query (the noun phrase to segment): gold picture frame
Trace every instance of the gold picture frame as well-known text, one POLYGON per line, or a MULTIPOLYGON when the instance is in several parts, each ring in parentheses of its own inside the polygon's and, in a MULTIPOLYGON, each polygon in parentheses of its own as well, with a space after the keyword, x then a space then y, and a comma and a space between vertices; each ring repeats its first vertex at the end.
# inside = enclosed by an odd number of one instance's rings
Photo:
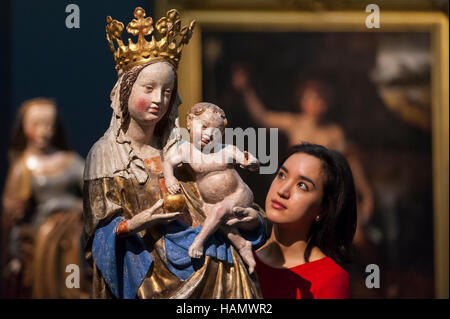
POLYGON ((380 29, 368 29, 365 23, 368 13, 351 11, 287 12, 278 11, 274 12, 262 11, 231 11, 180 10, 185 23, 194 19, 197 21, 196 29, 189 45, 185 48, 179 69, 179 89, 183 102, 180 111, 180 120, 183 127, 187 107, 202 100, 202 31, 250 31, 273 32, 328 32, 332 31, 341 32, 429 32, 431 36, 431 48, 433 61, 431 82, 432 92, 432 151, 434 243, 435 287, 435 297, 440 298, 449 298, 449 162, 449 60, 448 19, 443 13, 435 12, 380 12, 380 29))

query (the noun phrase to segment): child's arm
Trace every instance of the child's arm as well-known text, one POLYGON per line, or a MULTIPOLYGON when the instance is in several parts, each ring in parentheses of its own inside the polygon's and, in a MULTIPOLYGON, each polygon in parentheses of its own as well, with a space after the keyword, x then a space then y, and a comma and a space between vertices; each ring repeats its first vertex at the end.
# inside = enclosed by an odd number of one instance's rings
POLYGON ((166 186, 170 194, 175 194, 180 192, 180 187, 177 179, 174 175, 174 168, 183 162, 183 149, 184 143, 177 148, 177 149, 170 152, 167 157, 163 162, 163 172, 166 186))
POLYGON ((259 167, 259 163, 258 159, 246 151, 243 152, 239 150, 236 146, 232 145, 228 145, 226 148, 227 155, 228 153, 237 165, 238 163, 242 168, 246 168, 252 171, 257 170, 259 167))

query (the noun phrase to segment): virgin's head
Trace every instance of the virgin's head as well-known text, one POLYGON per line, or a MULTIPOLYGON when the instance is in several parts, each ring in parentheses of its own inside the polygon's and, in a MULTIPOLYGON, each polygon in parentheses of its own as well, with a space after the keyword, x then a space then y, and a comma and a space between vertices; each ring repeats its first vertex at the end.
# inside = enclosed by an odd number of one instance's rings
POLYGON ((352 173, 346 160, 340 153, 315 144, 303 143, 293 147, 277 173, 270 187, 266 200, 266 210, 268 219, 276 226, 278 232, 289 232, 294 235, 302 232, 306 234, 307 246, 305 252, 305 260, 308 261, 312 248, 316 246, 326 255, 333 258, 340 263, 348 261, 352 242, 356 227, 356 196, 352 173))
POLYGON ((124 120, 123 124, 126 132, 131 118, 140 125, 146 127, 151 126, 155 126, 154 132, 157 136, 161 136, 164 129, 168 123, 168 117, 175 102, 177 94, 177 77, 175 68, 169 62, 161 61, 154 61, 147 64, 137 66, 130 70, 124 73, 121 81, 120 98, 120 105, 124 120))
POLYGON ((35 98, 24 102, 19 109, 18 114, 13 132, 10 150, 12 156, 18 156, 27 148, 33 148, 40 151, 45 151, 53 147, 59 149, 67 149, 67 145, 64 134, 61 121, 59 117, 55 101, 47 98, 35 98))

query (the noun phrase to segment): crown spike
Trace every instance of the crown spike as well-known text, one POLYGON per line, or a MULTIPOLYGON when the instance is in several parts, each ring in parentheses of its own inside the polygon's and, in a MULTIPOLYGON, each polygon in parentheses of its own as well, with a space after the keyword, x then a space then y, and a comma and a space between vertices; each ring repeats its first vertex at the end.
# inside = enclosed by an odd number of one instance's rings
POLYGON ((126 29, 129 34, 138 37, 136 44, 128 37, 128 45, 123 44, 122 37, 124 26, 122 22, 115 20, 108 16, 106 20, 106 36, 109 47, 115 59, 116 67, 115 67, 119 74, 130 69, 135 66, 150 62, 150 61, 164 59, 169 62, 177 68, 184 45, 188 43, 191 37, 195 24, 195 20, 191 22, 189 26, 181 27, 181 19, 180 15, 176 9, 169 10, 164 17, 160 18, 153 28, 153 21, 152 17, 147 17, 144 9, 138 6, 134 11, 134 19, 127 25, 126 29), (159 41, 155 37, 155 32, 160 35, 159 41), (146 36, 151 36, 151 41, 146 40, 146 36), (115 47, 113 41, 117 42, 117 50, 115 47))

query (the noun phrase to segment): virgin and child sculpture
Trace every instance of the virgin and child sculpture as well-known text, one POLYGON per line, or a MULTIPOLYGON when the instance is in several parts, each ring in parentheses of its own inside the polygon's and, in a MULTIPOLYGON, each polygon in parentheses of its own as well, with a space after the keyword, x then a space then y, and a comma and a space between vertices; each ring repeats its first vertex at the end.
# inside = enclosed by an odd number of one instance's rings
MULTIPOLYGON (((227 221, 208 230, 202 241, 195 244, 196 249, 190 249, 208 219, 207 205, 197 182, 198 176, 188 161, 169 160, 186 142, 181 137, 178 118, 178 107, 181 102, 177 89, 177 71, 183 47, 188 44, 194 29, 195 21, 182 28, 180 14, 175 10, 171 10, 154 24, 151 17, 146 17, 145 11, 139 7, 134 10, 134 18, 126 27, 127 32, 137 37, 137 43, 130 40, 127 45, 121 40, 124 24, 108 16, 106 29, 107 39, 116 64, 118 79, 111 93, 111 106, 113 110, 110 125, 104 135, 92 147, 87 158, 84 174, 84 240, 86 257, 93 267, 93 298, 261 298, 257 278, 248 264, 249 255, 241 256, 237 242, 229 241, 229 232, 233 233, 239 242, 254 250, 264 244, 268 228, 264 212, 252 200, 251 191, 240 184, 246 195, 246 200, 233 202, 234 207, 227 207, 227 221), (162 169, 170 163, 170 170, 162 169)), ((257 160, 248 154, 238 153, 246 158, 235 161, 250 169, 257 168, 257 160)))

